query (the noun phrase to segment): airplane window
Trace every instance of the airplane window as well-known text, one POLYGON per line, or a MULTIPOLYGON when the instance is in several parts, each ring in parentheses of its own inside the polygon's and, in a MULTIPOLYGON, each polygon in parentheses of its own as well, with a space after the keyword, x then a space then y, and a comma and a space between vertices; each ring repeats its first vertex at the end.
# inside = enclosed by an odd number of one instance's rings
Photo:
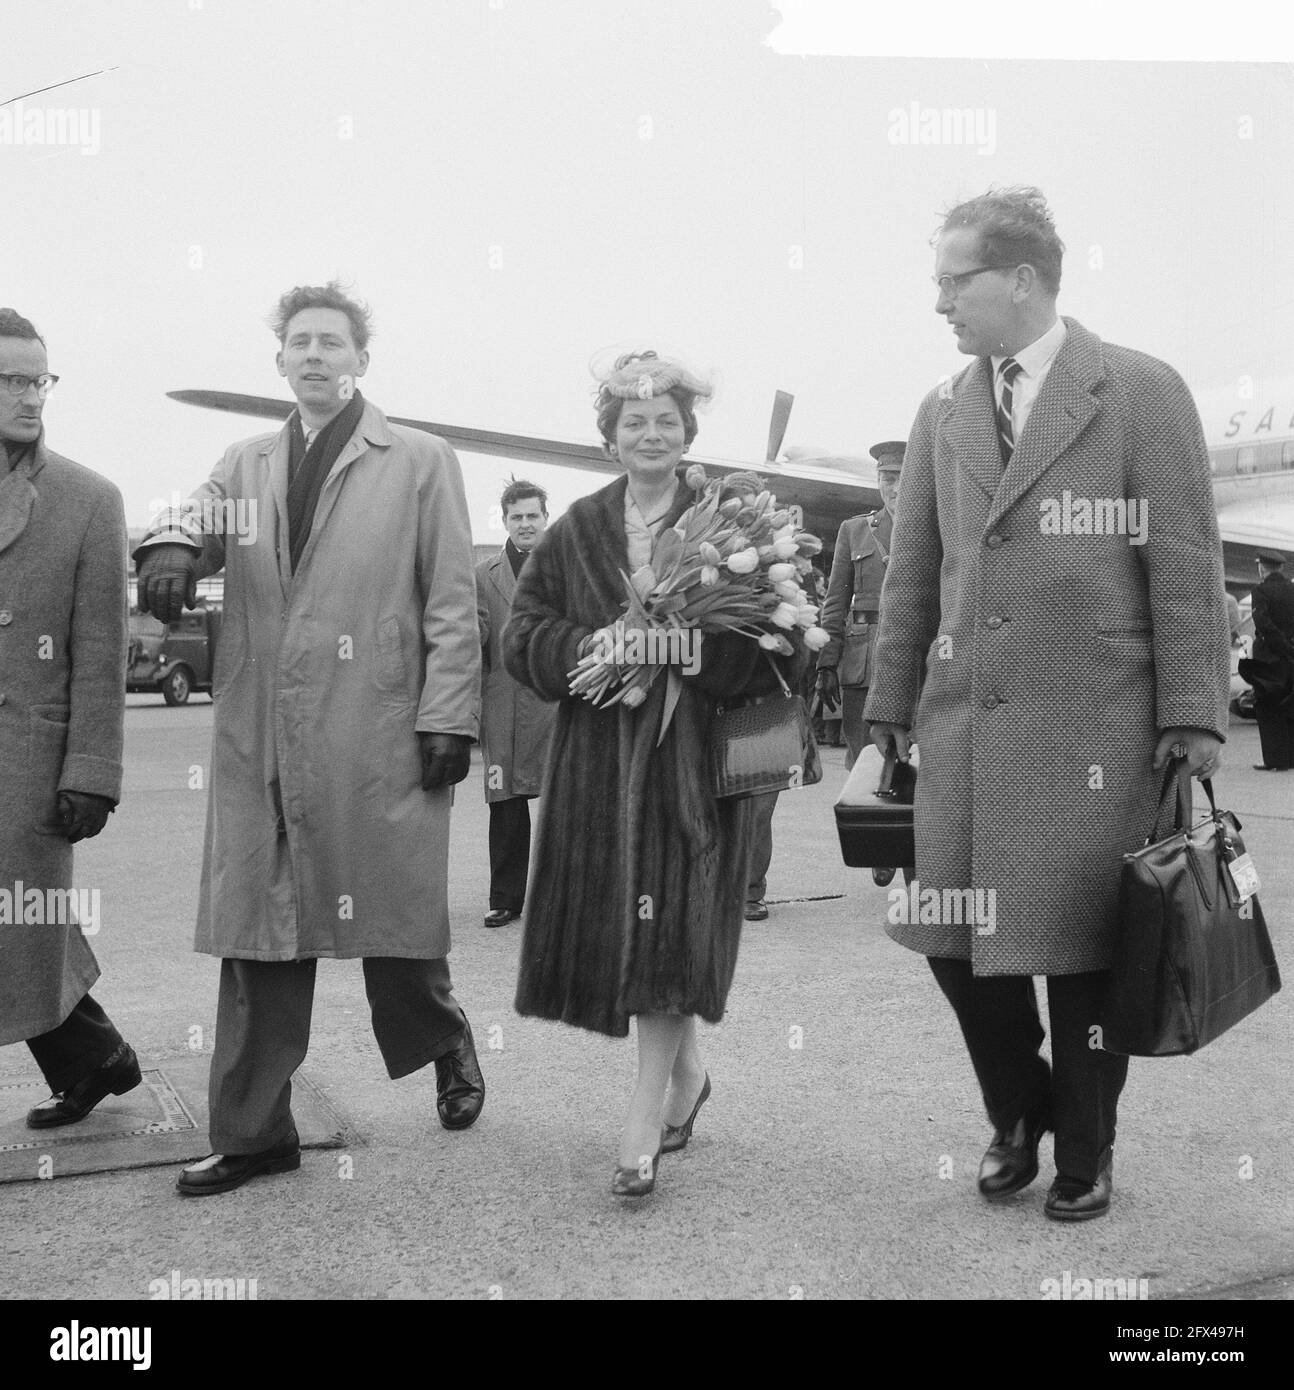
POLYGON ((1235 472, 1235 451, 1230 449, 1213 451, 1210 455, 1212 470, 1216 475, 1229 475, 1235 472))
POLYGON ((1285 469, 1294 469, 1294 440, 1286 440, 1282 447, 1281 467, 1285 469))
POLYGON ((1258 462, 1258 449, 1252 446, 1239 449, 1237 456, 1236 471, 1241 474, 1251 474, 1257 472, 1258 462))

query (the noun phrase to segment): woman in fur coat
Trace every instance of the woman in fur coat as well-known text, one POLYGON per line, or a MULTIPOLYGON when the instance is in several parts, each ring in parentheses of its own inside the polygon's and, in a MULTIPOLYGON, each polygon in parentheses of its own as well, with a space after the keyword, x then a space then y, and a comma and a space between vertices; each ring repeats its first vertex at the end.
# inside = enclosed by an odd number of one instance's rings
POLYGON ((706 776, 706 734, 715 699, 769 693, 778 683, 759 645, 745 635, 705 635, 698 661, 680 667, 682 690, 663 741, 657 743, 667 682, 657 678, 639 708, 599 708, 570 693, 571 674, 624 611, 624 576, 648 562, 654 538, 694 501, 678 467, 697 430, 693 405, 709 388, 679 365, 646 353, 619 360, 598 394, 598 425, 609 455, 624 467, 624 476, 573 505, 547 532, 522 570, 503 640, 505 664, 514 677, 559 704, 542 793, 533 886, 521 954, 517 1010, 614 1036, 626 1036, 630 1015, 637 1018, 639 1075, 624 1129, 613 1191, 626 1197, 652 1191, 660 1152, 684 1147, 711 1085, 697 1044, 695 1019, 721 1020, 737 957, 753 824, 752 801, 713 798, 706 776))

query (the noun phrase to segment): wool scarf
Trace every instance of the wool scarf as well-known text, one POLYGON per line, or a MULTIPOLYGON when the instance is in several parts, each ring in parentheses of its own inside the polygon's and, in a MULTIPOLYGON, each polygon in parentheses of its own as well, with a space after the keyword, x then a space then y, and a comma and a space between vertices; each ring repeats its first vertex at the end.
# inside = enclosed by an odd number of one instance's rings
POLYGON ((321 429, 307 450, 300 415, 294 412, 289 423, 289 462, 288 523, 291 572, 295 572, 309 536, 321 489, 331 468, 356 429, 364 409, 364 399, 357 390, 343 410, 321 429))

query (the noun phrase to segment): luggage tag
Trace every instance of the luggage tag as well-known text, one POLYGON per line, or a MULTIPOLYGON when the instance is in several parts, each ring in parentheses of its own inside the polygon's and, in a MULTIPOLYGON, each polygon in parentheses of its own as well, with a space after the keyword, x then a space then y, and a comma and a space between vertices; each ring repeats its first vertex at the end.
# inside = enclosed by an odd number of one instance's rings
POLYGON ((1260 886, 1259 877, 1251 856, 1247 851, 1237 856, 1234 849, 1229 843, 1225 851, 1227 869, 1237 890, 1240 902, 1245 902, 1256 895, 1260 886))

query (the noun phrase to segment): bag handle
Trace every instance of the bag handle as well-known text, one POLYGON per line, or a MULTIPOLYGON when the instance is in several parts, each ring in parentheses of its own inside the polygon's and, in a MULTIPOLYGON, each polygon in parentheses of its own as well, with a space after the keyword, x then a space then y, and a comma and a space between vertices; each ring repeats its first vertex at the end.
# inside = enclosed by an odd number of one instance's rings
MULTIPOLYGON (((1190 828, 1193 818, 1191 782, 1185 758, 1172 757, 1169 761, 1164 777, 1155 818, 1148 843, 1154 843, 1166 837, 1160 827, 1171 792, 1173 793, 1174 815, 1170 833, 1178 833, 1190 828)), ((1204 783, 1212 805, 1213 801, 1211 783, 1204 783)))
POLYGON ((788 698, 792 695, 792 692, 770 652, 764 651, 764 655, 777 679, 782 691, 783 695, 788 698))

